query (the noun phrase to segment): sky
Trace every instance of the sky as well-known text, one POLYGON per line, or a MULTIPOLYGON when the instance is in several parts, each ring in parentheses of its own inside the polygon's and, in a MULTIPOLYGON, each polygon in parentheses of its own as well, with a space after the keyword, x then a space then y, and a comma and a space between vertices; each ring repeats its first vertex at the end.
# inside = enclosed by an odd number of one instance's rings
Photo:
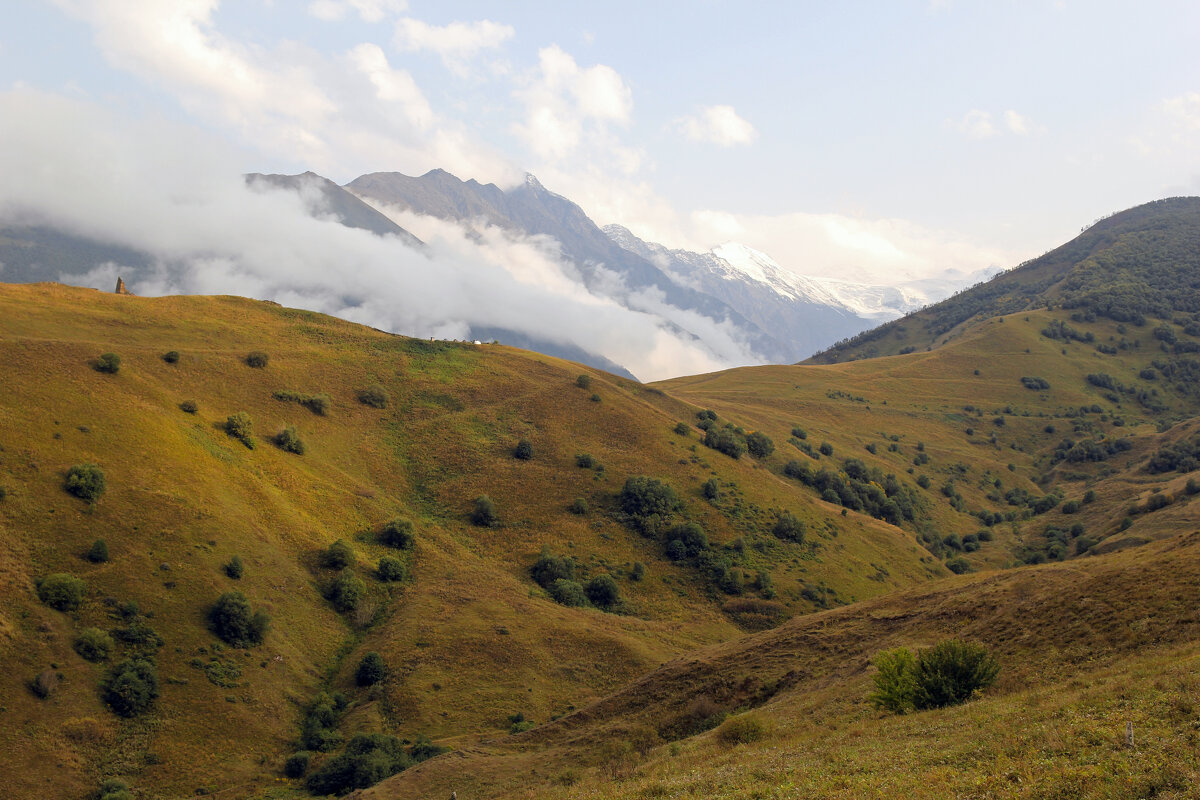
MULTIPOLYGON (((247 172, 317 172, 342 184, 374 170, 418 175, 435 168, 507 187, 533 172, 547 188, 578 202, 597 224, 620 223, 647 240, 701 252, 732 240, 766 252, 787 269, 812 275, 883 284, 1017 264, 1062 243, 1103 215, 1156 198, 1200 192, 1200 4, 1190 2, 895 0, 891 2, 481 2, 402 0, 6 0, 0 42, 0 214, 71 220, 76 229, 117 233, 135 221, 121 204, 153 218, 159 206, 212 210, 205 227, 156 233, 159 254, 200 248, 199 233, 244 223, 217 213, 234 190, 219 182, 247 172)), ((542 243, 510 243, 542 252, 552 266, 524 272, 512 254, 493 256, 518 284, 565 269, 542 243)), ((687 360, 696 369, 738 361, 728 354, 687 360)), ((426 318, 411 330, 454 330, 426 318)), ((446 246, 471 261, 444 230, 446 246)), ((252 236, 229 236, 244 250, 252 236)))

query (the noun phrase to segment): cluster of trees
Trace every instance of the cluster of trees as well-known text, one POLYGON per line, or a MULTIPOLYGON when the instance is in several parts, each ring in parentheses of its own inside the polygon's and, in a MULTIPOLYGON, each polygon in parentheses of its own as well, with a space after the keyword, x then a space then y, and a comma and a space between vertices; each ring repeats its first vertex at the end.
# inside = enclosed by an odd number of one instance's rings
POLYGON ((1185 473, 1200 469, 1200 436, 1195 436, 1189 439, 1183 439, 1162 447, 1152 455, 1147 464, 1146 469, 1152 474, 1157 474, 1175 471, 1185 473))
POLYGON ((620 589, 615 579, 609 573, 601 573, 582 583, 576 577, 577 566, 573 558, 566 556, 556 556, 548 546, 543 548, 539 557, 530 570, 531 576, 557 603, 572 607, 585 607, 592 606, 607 611, 617 610, 621 604, 620 589))
POLYGON ((852 458, 843 461, 842 470, 836 471, 824 468, 814 472, 804 463, 790 460, 784 467, 784 474, 817 490, 823 499, 856 511, 860 511, 895 525, 914 520, 920 508, 921 501, 914 490, 900 482, 894 474, 884 474, 879 468, 869 467, 860 459, 852 458))
POLYGON ((1065 460, 1069 463, 1094 462, 1101 462, 1121 453, 1129 451, 1132 447, 1132 443, 1127 439, 1123 438, 1102 440, 1088 439, 1077 441, 1068 438, 1063 440, 1056 448, 1051 457, 1051 463, 1055 464, 1065 460))

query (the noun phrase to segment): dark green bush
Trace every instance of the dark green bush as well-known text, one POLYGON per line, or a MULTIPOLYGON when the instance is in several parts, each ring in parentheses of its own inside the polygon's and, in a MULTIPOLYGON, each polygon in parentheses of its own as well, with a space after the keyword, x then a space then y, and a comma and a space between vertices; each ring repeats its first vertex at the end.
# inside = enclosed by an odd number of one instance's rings
POLYGON ((387 582, 396 582, 405 580, 407 576, 407 571, 403 563, 398 559, 392 556, 384 556, 378 561, 377 574, 379 580, 387 582))
POLYGON ((95 795, 97 800, 135 800, 134 794, 130 790, 127 784, 121 780, 113 779, 108 779, 101 783, 100 787, 95 795))
POLYGON ((822 442, 818 449, 821 454, 827 456, 832 456, 834 451, 832 445, 827 442, 822 442))
POLYGON ((95 370, 101 372, 111 374, 115 374, 120 371, 121 359, 119 355, 111 352, 107 352, 99 356, 94 365, 95 370))
POLYGON ((579 388, 587 389, 591 388, 592 382, 591 377, 585 374, 577 375, 576 384, 579 388))
POLYGON ((72 575, 64 573, 55 573, 36 580, 36 586, 38 597, 45 605, 60 611, 75 611, 81 603, 85 594, 86 588, 84 581, 72 575))
POLYGON ((589 507, 585 498, 577 497, 568 508, 571 513, 582 516, 588 515, 589 507))
POLYGON ((594 468, 597 464, 597 463, 593 456, 585 453, 575 455, 576 466, 581 468, 590 469, 594 468))
POLYGON ((521 439, 514 449, 513 454, 514 458, 521 460, 529 460, 533 458, 533 447, 531 442, 526 439, 521 439))
POLYGON ((186 413, 193 414, 197 413, 198 409, 198 403, 194 400, 185 400, 179 404, 179 408, 186 413))
POLYGON ((390 395, 382 385, 378 384, 373 384, 361 390, 357 394, 358 401, 363 404, 374 408, 381 409, 387 408, 390 403, 390 395))
POLYGON ((106 660, 116 645, 113 639, 108 633, 98 628, 90 627, 84 629, 76 638, 73 644, 75 651, 87 661, 96 662, 106 660))
POLYGON ((159 684, 156 667, 152 660, 144 658, 131 658, 122 661, 113 667, 102 687, 102 696, 105 703, 117 714, 124 717, 133 717, 145 711, 159 695, 159 684))
POLYGON ((267 366, 269 359, 269 355, 261 351, 251 351, 245 358, 245 362, 248 366, 261 369, 267 366))
POLYGON ((702 486, 702 494, 706 499, 715 500, 719 498, 720 492, 719 484, 716 478, 709 478, 702 486))
POLYGON ((404 518, 396 518, 384 524, 378 538, 379 542, 386 546, 403 550, 410 550, 414 547, 415 541, 412 523, 404 518))
POLYGON ((878 670, 874 676, 875 691, 867 696, 876 706, 902 715, 914 709, 916 661, 912 653, 906 648, 896 648, 878 653, 872 661, 878 670))
POLYGON ((167 363, 174 364, 178 362, 181 354, 176 350, 172 350, 162 354, 162 360, 167 363))
POLYGON ((638 561, 633 564, 630 575, 630 580, 637 582, 643 580, 646 574, 646 568, 643 562, 638 561))
POLYGON ((332 401, 328 394, 322 394, 310 395, 290 390, 282 390, 272 393, 275 399, 287 402, 294 402, 306 408, 316 414, 325 416, 331 408, 332 401))
POLYGON ((90 502, 95 502, 104 492, 106 488, 106 481, 104 473, 98 465, 90 463, 85 463, 72 466, 66 473, 64 487, 68 493, 90 502))
POLYGON ((679 421, 674 428, 674 433, 679 436, 686 437, 690 434, 691 427, 685 422, 679 421))
POLYGON ((244 570, 244 565, 242 560, 238 555, 234 555, 224 566, 224 572, 230 579, 238 580, 243 576, 244 570))
POLYGON ((305 454, 306 448, 304 444, 293 427, 285 427, 272 440, 275 445, 286 452, 301 455, 305 454))
POLYGON ((325 567, 335 569, 342 569, 354 563, 355 559, 353 551, 348 543, 341 539, 338 539, 329 546, 323 553, 321 557, 321 564, 325 567))
POLYGON ((620 603, 620 589, 612 576, 606 573, 602 573, 589 580, 584 588, 585 595, 592 605, 607 610, 620 603))
POLYGON ((905 647, 883 652, 874 659, 879 672, 875 676, 876 691, 868 696, 876 705, 898 713, 950 706, 965 702, 977 691, 991 686, 999 673, 999 665, 982 645, 954 640, 947 640, 920 652, 915 659, 905 647))
POLYGON ((792 436, 800 440, 804 440, 807 439, 807 432, 803 428, 799 427, 794 427, 791 432, 792 436))
POLYGON ((321 693, 314 701, 302 725, 300 743, 304 749, 322 752, 328 752, 336 748, 342 741, 342 737, 334 730, 347 705, 345 697, 339 693, 332 695, 321 693))
POLYGON ((486 495, 480 495, 475 501, 474 508, 470 518, 472 523, 477 526, 484 527, 495 527, 499 525, 499 518, 493 501, 486 495))
POLYGON ((349 569, 344 569, 330 585, 328 592, 328 598, 338 612, 352 611, 358 607, 366 591, 366 584, 349 569))
POLYGON ((269 619, 264 611, 253 612, 248 598, 240 592, 228 592, 221 595, 210 611, 209 616, 210 625, 214 633, 225 642, 235 647, 248 647, 260 644, 269 626, 269 619))
POLYGON ((746 436, 746 447, 752 457, 759 458, 764 458, 768 456, 774 451, 775 447, 773 442, 768 436, 763 433, 755 431, 746 436))
POLYGON ((355 673, 355 681, 358 686, 363 687, 374 685, 385 679, 387 675, 387 667, 381 655, 377 652, 372 651, 365 654, 360 661, 355 673))
POLYGON ((618 499, 623 512, 635 517, 668 516, 680 509, 682 504, 674 490, 668 485, 657 479, 644 476, 631 476, 625 483, 618 499))
POLYGON ((283 770, 286 777, 295 779, 302 778, 307 771, 311 760, 311 754, 307 751, 300 751, 289 756, 284 765, 283 770))
POLYGON ((254 449, 255 443, 252 437, 252 420, 250 416, 244 412, 236 412, 228 417, 224 426, 226 433, 230 436, 239 440, 249 449, 254 449))
POLYGON ((570 556, 555 556, 547 545, 542 550, 537 560, 530 570, 530 574, 534 581, 548 591, 556 581, 561 579, 574 580, 575 562, 570 556))
POLYGON ((763 719, 755 713, 745 713, 726 719, 717 729, 717 735, 720 740, 728 744, 745 744, 760 740, 766 736, 767 726, 763 719))
POLYGON ((734 459, 738 459, 747 449, 747 439, 733 427, 727 425, 721 428, 713 427, 706 432, 704 442, 705 446, 718 451, 734 459))
POLYGON ((104 539, 97 539, 91 546, 85 555, 85 558, 92 563, 103 563, 109 561, 109 549, 104 539))
POLYGON ((351 739, 344 752, 328 760, 308 778, 306 785, 311 792, 318 795, 345 794, 352 790, 366 788, 411 766, 412 761, 398 738, 385 734, 358 734, 351 739))
POLYGON ((574 607, 586 607, 588 603, 587 595, 582 585, 573 580, 558 579, 549 588, 549 593, 555 601, 565 606, 574 607))
POLYGON ((971 571, 970 563, 960 555, 950 559, 946 563, 946 567, 956 574, 964 574, 971 571))
POLYGON ((590 398, 590 401, 598 403, 602 401, 600 394, 593 393, 590 398))
POLYGON ((778 518, 772 529, 772 534, 782 540, 798 543, 803 543, 805 535, 805 525, 789 511, 784 511, 778 518))

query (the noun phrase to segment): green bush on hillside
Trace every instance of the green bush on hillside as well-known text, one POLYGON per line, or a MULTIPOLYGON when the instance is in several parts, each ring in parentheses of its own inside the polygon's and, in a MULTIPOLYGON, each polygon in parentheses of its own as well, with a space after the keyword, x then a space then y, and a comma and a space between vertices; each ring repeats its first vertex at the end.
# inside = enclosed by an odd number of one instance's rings
POLYGON ((102 782, 95 795, 97 800, 135 800, 134 794, 130 790, 127 784, 123 781, 116 779, 109 779, 102 782))
POLYGON ((658 479, 645 476, 631 476, 626 481, 618 498, 622 512, 634 517, 667 517, 679 510, 683 505, 672 487, 658 479))
POLYGON ((252 437, 252 418, 244 412, 237 412, 227 417, 224 429, 228 435, 240 441, 249 449, 254 449, 255 443, 252 437))
POLYGON ((758 715, 754 713, 745 713, 725 719, 717 729, 717 737, 722 741, 728 744, 745 744, 761 740, 766 736, 767 728, 765 721, 758 715))
POLYGON ((734 459, 738 458, 747 451, 747 438, 731 425, 727 424, 723 427, 718 428, 714 426, 707 430, 704 440, 705 446, 718 451, 734 459))
POLYGON ((475 499, 474 507, 470 519, 473 524, 480 527, 495 527, 499 525, 499 518, 493 501, 486 495, 481 495, 475 499))
POLYGON ((283 769, 284 775, 289 778, 296 779, 303 777, 307 771, 311 760, 311 754, 307 751, 299 751, 294 753, 285 761, 283 769))
POLYGON ((586 607, 589 603, 584 587, 576 581, 567 579, 560 579, 553 582, 548 590, 552 598, 561 605, 572 607, 586 607))
POLYGON ((581 516, 586 516, 589 511, 589 506, 585 498, 581 497, 577 497, 568 508, 568 512, 581 516))
POLYGON ((104 539, 97 539, 85 554, 85 558, 92 563, 104 563, 109 561, 109 549, 104 539))
POLYGON ((389 547, 402 550, 410 550, 414 547, 415 539, 413 532, 413 526, 411 522, 402 518, 395 518, 384 524, 378 538, 380 543, 389 547))
POLYGON ((544 546, 536 562, 530 569, 530 574, 534 581, 548 591, 556 581, 562 579, 573 580, 575 575, 575 562, 570 556, 555 556, 548 546, 544 546))
POLYGON ((715 500, 719 498, 720 494, 720 490, 719 483, 716 478, 709 478, 701 487, 702 495, 709 500, 715 500))
POLYGON ((579 374, 576 379, 576 385, 580 388, 587 389, 591 388, 592 382, 591 377, 585 374, 579 374))
POLYGON ((337 569, 342 569, 354 563, 355 559, 353 551, 348 543, 341 539, 337 539, 321 554, 321 565, 328 568, 337 569))
POLYGON ((251 605, 247 597, 240 592, 228 592, 221 595, 210 611, 209 616, 210 625, 214 633, 225 642, 235 647, 248 647, 260 644, 269 626, 269 618, 263 610, 252 612, 251 605))
POLYGON ((676 435, 684 437, 689 436, 691 428, 686 422, 679 421, 675 426, 673 430, 676 435))
POLYGON ((875 659, 877 671, 875 678, 876 690, 868 698, 878 706, 900 714, 910 710, 924 710, 960 704, 971 698, 975 692, 993 685, 999 672, 999 664, 982 645, 951 639, 920 651, 915 658, 905 647, 882 652, 875 659))
POLYGON ((589 602, 596 607, 606 610, 610 610, 620 602, 620 590, 614 578, 606 572, 590 579, 584 587, 585 594, 589 602))
POLYGON ((746 446, 751 456, 759 459, 767 457, 774 451, 775 447, 773 442, 766 434, 755 431, 746 436, 746 446))
POLYGON ((393 556, 384 556, 379 560, 377 568, 377 575, 380 580, 386 582, 397 582, 405 580, 407 576, 407 571, 403 563, 397 558, 393 556))
POLYGON ((285 427, 272 439, 273 443, 283 451, 299 455, 303 455, 306 451, 306 447, 293 427, 285 427))
POLYGON ((246 365, 255 368, 261 369, 267 366, 269 359, 269 355, 261 351, 251 351, 245 358, 246 365))
POLYGON ((355 673, 355 681, 358 686, 363 687, 374 685, 384 680, 387 675, 387 667, 381 655, 377 652, 372 651, 365 654, 360 661, 355 673))
POLYGON ((172 350, 162 354, 162 360, 169 364, 174 364, 178 362, 180 358, 180 354, 177 350, 172 350))
POLYGON ((242 559, 236 554, 231 557, 230 561, 224 565, 223 569, 227 577, 236 580, 240 580, 244 573, 244 565, 242 559))
POLYGON ((384 409, 388 407, 390 403, 390 395, 382 385, 378 384, 373 384, 357 392, 357 398, 360 403, 378 409, 384 409))
POLYGON ((513 457, 519 460, 529 460, 533 458, 533 448, 532 444, 528 439, 520 439, 513 452, 513 457))
POLYGON ((343 794, 355 789, 364 789, 411 766, 412 760, 404 749, 400 740, 393 736, 375 733, 354 735, 343 752, 325 762, 308 779, 306 785, 311 792, 318 795, 343 794))
POLYGON ((102 686, 102 699, 117 714, 124 717, 133 717, 148 709, 159 695, 159 680, 154 662, 146 658, 131 658, 122 661, 113 667, 102 686))
POLYGON ((789 511, 784 511, 780 515, 772 529, 772 534, 781 540, 794 542, 798 544, 803 543, 806 531, 803 522, 798 519, 789 511))
POLYGON ((329 586, 327 596, 337 611, 342 612, 352 611, 357 608, 366 592, 366 584, 349 569, 344 569, 329 586))
POLYGON ((286 402, 294 402, 321 416, 327 415, 332 405, 332 401, 328 394, 320 394, 310 395, 290 390, 280 390, 273 393, 275 399, 286 402))
POLYGON ((179 403, 179 408, 186 413, 191 414, 197 413, 198 409, 198 403, 194 400, 186 400, 179 403))
POLYGON ((115 643, 113 639, 107 632, 95 627, 84 628, 76 638, 73 644, 75 651, 83 658, 88 661, 95 662, 106 660, 115 647, 115 643))
POLYGON ((107 352, 98 357, 94 365, 94 369, 99 372, 111 374, 115 374, 119 371, 121 364, 121 358, 117 353, 107 352))
POLYGON ((57 610, 66 612, 76 610, 82 602, 86 589, 84 581, 72 575, 64 573, 53 573, 36 580, 36 588, 39 599, 46 605, 57 610))
POLYGON ((64 487, 68 493, 89 502, 94 502, 106 491, 106 479, 103 471, 97 464, 85 463, 72 466, 66 473, 64 487))

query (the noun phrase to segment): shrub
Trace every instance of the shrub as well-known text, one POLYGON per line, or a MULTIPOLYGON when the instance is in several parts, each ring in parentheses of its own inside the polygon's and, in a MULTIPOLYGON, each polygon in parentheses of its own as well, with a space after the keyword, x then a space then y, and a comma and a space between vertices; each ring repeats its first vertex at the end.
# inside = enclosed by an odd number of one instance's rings
POLYGON ((95 370, 103 373, 114 374, 120 371, 121 359, 119 355, 111 352, 107 352, 99 356, 94 365, 95 370))
POLYGON ((198 409, 198 403, 194 400, 185 400, 179 404, 179 408, 186 413, 191 414, 197 413, 198 409))
POLYGON ((632 476, 627 479, 619 496, 619 502, 623 512, 635 517, 668 516, 682 507, 678 496, 671 487, 658 479, 645 476, 632 476))
POLYGON ((230 579, 238 580, 243 576, 244 570, 244 565, 242 560, 239 555, 234 555, 223 567, 225 573, 230 579))
POLYGON ((803 543, 805 534, 805 525, 789 511, 784 511, 778 518, 772 530, 773 535, 782 540, 798 543, 803 543))
POLYGON ((326 394, 309 395, 289 390, 280 390, 273 393, 273 397, 278 400, 288 402, 294 402, 321 416, 326 415, 332 406, 332 399, 326 394))
POLYGON ((38 597, 45 605, 60 611, 73 611, 78 608, 84 597, 86 586, 82 580, 72 575, 64 573, 53 573, 38 580, 36 585, 38 597))
POLYGON ((549 593, 555 601, 565 606, 574 607, 586 607, 589 603, 583 586, 574 580, 564 579, 558 579, 549 588, 549 593))
POLYGON ((716 478, 709 478, 702 486, 701 490, 704 497, 709 500, 714 500, 718 499, 720 493, 719 484, 716 478))
POLYGON ((493 501, 486 495, 481 495, 475 499, 474 507, 470 519, 473 524, 480 527, 496 527, 499 523, 499 518, 493 501))
POLYGON ((1077 513, 1081 507, 1081 501, 1072 500, 1064 503, 1061 508, 1062 513, 1068 515, 1077 513))
POLYGON ((751 456, 761 459, 767 457, 774 451, 775 447, 773 441, 767 436, 760 432, 752 432, 746 438, 746 446, 751 456))
POLYGON ((602 399, 600 395, 596 393, 593 393, 590 398, 590 401, 598 403, 602 401, 602 399))
POLYGON ((106 491, 106 481, 104 473, 97 464, 85 463, 72 466, 66 473, 64 487, 68 493, 89 502, 94 502, 106 491))
POLYGON ((321 564, 325 567, 335 569, 342 569, 350 565, 355 560, 353 551, 348 543, 341 539, 338 539, 329 546, 323 553, 321 557, 321 564))
POLYGON ((162 360, 169 364, 174 364, 178 362, 181 354, 176 350, 172 350, 162 354, 162 360))
POLYGON ((156 667, 153 661, 145 658, 133 658, 124 660, 113 667, 102 687, 102 696, 105 703, 117 714, 124 717, 133 717, 145 711, 159 695, 159 684, 156 667))
POLYGON ((236 412, 228 417, 224 426, 226 433, 230 436, 239 440, 249 449, 254 449, 255 444, 252 435, 252 420, 250 416, 244 412, 236 412))
POLYGON ((114 639, 106 632, 96 627, 90 627, 83 630, 76 638, 73 644, 75 651, 84 659, 91 662, 98 662, 107 659, 115 646, 114 639))
POLYGON ((396 518, 384 524, 378 538, 380 543, 392 548, 404 550, 410 550, 414 547, 415 541, 412 523, 404 518, 396 518))
POLYGON ((595 467, 597 463, 593 456, 585 453, 575 455, 576 466, 580 468, 591 469, 595 467))
POLYGON ((261 351, 252 351, 245 358, 246 365, 255 368, 261 369, 267 366, 269 359, 269 355, 261 351))
POLYGON ((260 644, 269 626, 269 619, 263 610, 252 613, 250 602, 242 592, 229 592, 221 595, 210 611, 209 619, 212 630, 222 640, 235 647, 248 647, 260 644))
POLYGON ((799 427, 794 427, 791 432, 792 436, 800 440, 804 440, 807 439, 807 432, 803 428, 799 427))
POLYGON ((611 575, 604 573, 590 579, 584 587, 584 591, 588 600, 594 605, 605 610, 610 609, 620 601, 620 593, 618 585, 611 575))
POLYGON ((308 769, 312 755, 307 751, 299 751, 288 757, 284 764, 283 771, 286 777, 296 779, 304 776, 308 769))
POLYGON ((832 456, 834 451, 832 445, 827 442, 822 442, 818 449, 821 454, 827 456, 832 456))
POLYGON ((125 782, 115 779, 108 779, 101 784, 95 796, 99 800, 134 800, 134 796, 125 782))
POLYGON ((397 737, 377 733, 373 734, 358 734, 351 739, 344 752, 326 761, 306 782, 307 788, 316 795, 344 794, 354 789, 364 789, 411 766, 411 760, 397 737))
POLYGON ((390 395, 382 385, 378 384, 373 384, 357 392, 357 398, 360 403, 374 408, 381 409, 387 408, 390 403, 390 395))
POLYGON ((109 549, 104 539, 97 539, 85 554, 85 558, 92 563, 103 563, 109 561, 109 549))
POLYGON ((985 689, 993 684, 999 672, 999 665, 982 645, 953 639, 944 641, 919 653, 914 674, 915 680, 914 704, 917 709, 940 708, 965 702, 978 690, 985 689))
POLYGON ((734 428, 728 426, 720 428, 712 427, 706 433, 704 441, 705 446, 716 450, 734 459, 738 459, 741 455, 747 451, 747 442, 745 437, 737 432, 734 428))
POLYGON ((924 489, 930 489, 931 481, 927 475, 922 474, 918 476, 917 481, 918 486, 924 489))
POLYGON ((366 590, 366 584, 349 569, 344 569, 330 585, 328 593, 328 598, 332 603, 337 611, 342 612, 352 611, 358 607, 366 590))
POLYGON ((576 385, 580 388, 587 389, 591 388, 592 380, 590 376, 585 374, 579 374, 576 379, 576 385))
POLYGON ((736 716, 727 718, 717 729, 717 737, 723 742, 730 744, 745 744, 760 740, 766 736, 767 728, 765 722, 759 715, 752 713, 745 713, 736 716))
POLYGON ((537 560, 530 570, 532 579, 545 589, 549 590, 557 580, 563 579, 574 580, 575 562, 570 556, 555 556, 548 546, 544 546, 537 560))
POLYGON ((946 567, 956 574, 964 574, 971 571, 970 563, 964 558, 960 556, 956 556, 946 562, 946 567))
POLYGON ((689 436, 691 428, 686 422, 679 421, 675 426, 673 430, 676 435, 684 437, 689 436))
POLYGON ((305 453, 306 449, 304 444, 293 427, 286 427, 273 437, 273 443, 282 450, 295 454, 301 455, 305 453))
POLYGON ((588 504, 585 498, 581 497, 577 497, 568 508, 569 512, 577 515, 584 516, 588 514, 589 510, 588 504))
POLYGON ((914 710, 916 661, 911 652, 905 647, 879 652, 873 660, 877 671, 874 677, 875 691, 868 695, 868 699, 878 707, 900 714, 914 710))
POLYGON ((384 556, 378 561, 377 573, 379 580, 387 582, 396 582, 405 580, 407 576, 407 572, 403 562, 392 556, 384 556))
POLYGON ((523 460, 529 460, 533 458, 533 448, 531 442, 526 439, 520 439, 513 452, 514 459, 523 460))
POLYGON ((646 568, 643 562, 638 561, 633 564, 630 575, 630 580, 637 582, 641 581, 645 578, 646 572, 646 568))
POLYGON ((359 663, 355 673, 355 681, 358 686, 363 687, 374 685, 383 680, 387 674, 387 667, 381 655, 377 652, 372 651, 365 654, 359 663))

